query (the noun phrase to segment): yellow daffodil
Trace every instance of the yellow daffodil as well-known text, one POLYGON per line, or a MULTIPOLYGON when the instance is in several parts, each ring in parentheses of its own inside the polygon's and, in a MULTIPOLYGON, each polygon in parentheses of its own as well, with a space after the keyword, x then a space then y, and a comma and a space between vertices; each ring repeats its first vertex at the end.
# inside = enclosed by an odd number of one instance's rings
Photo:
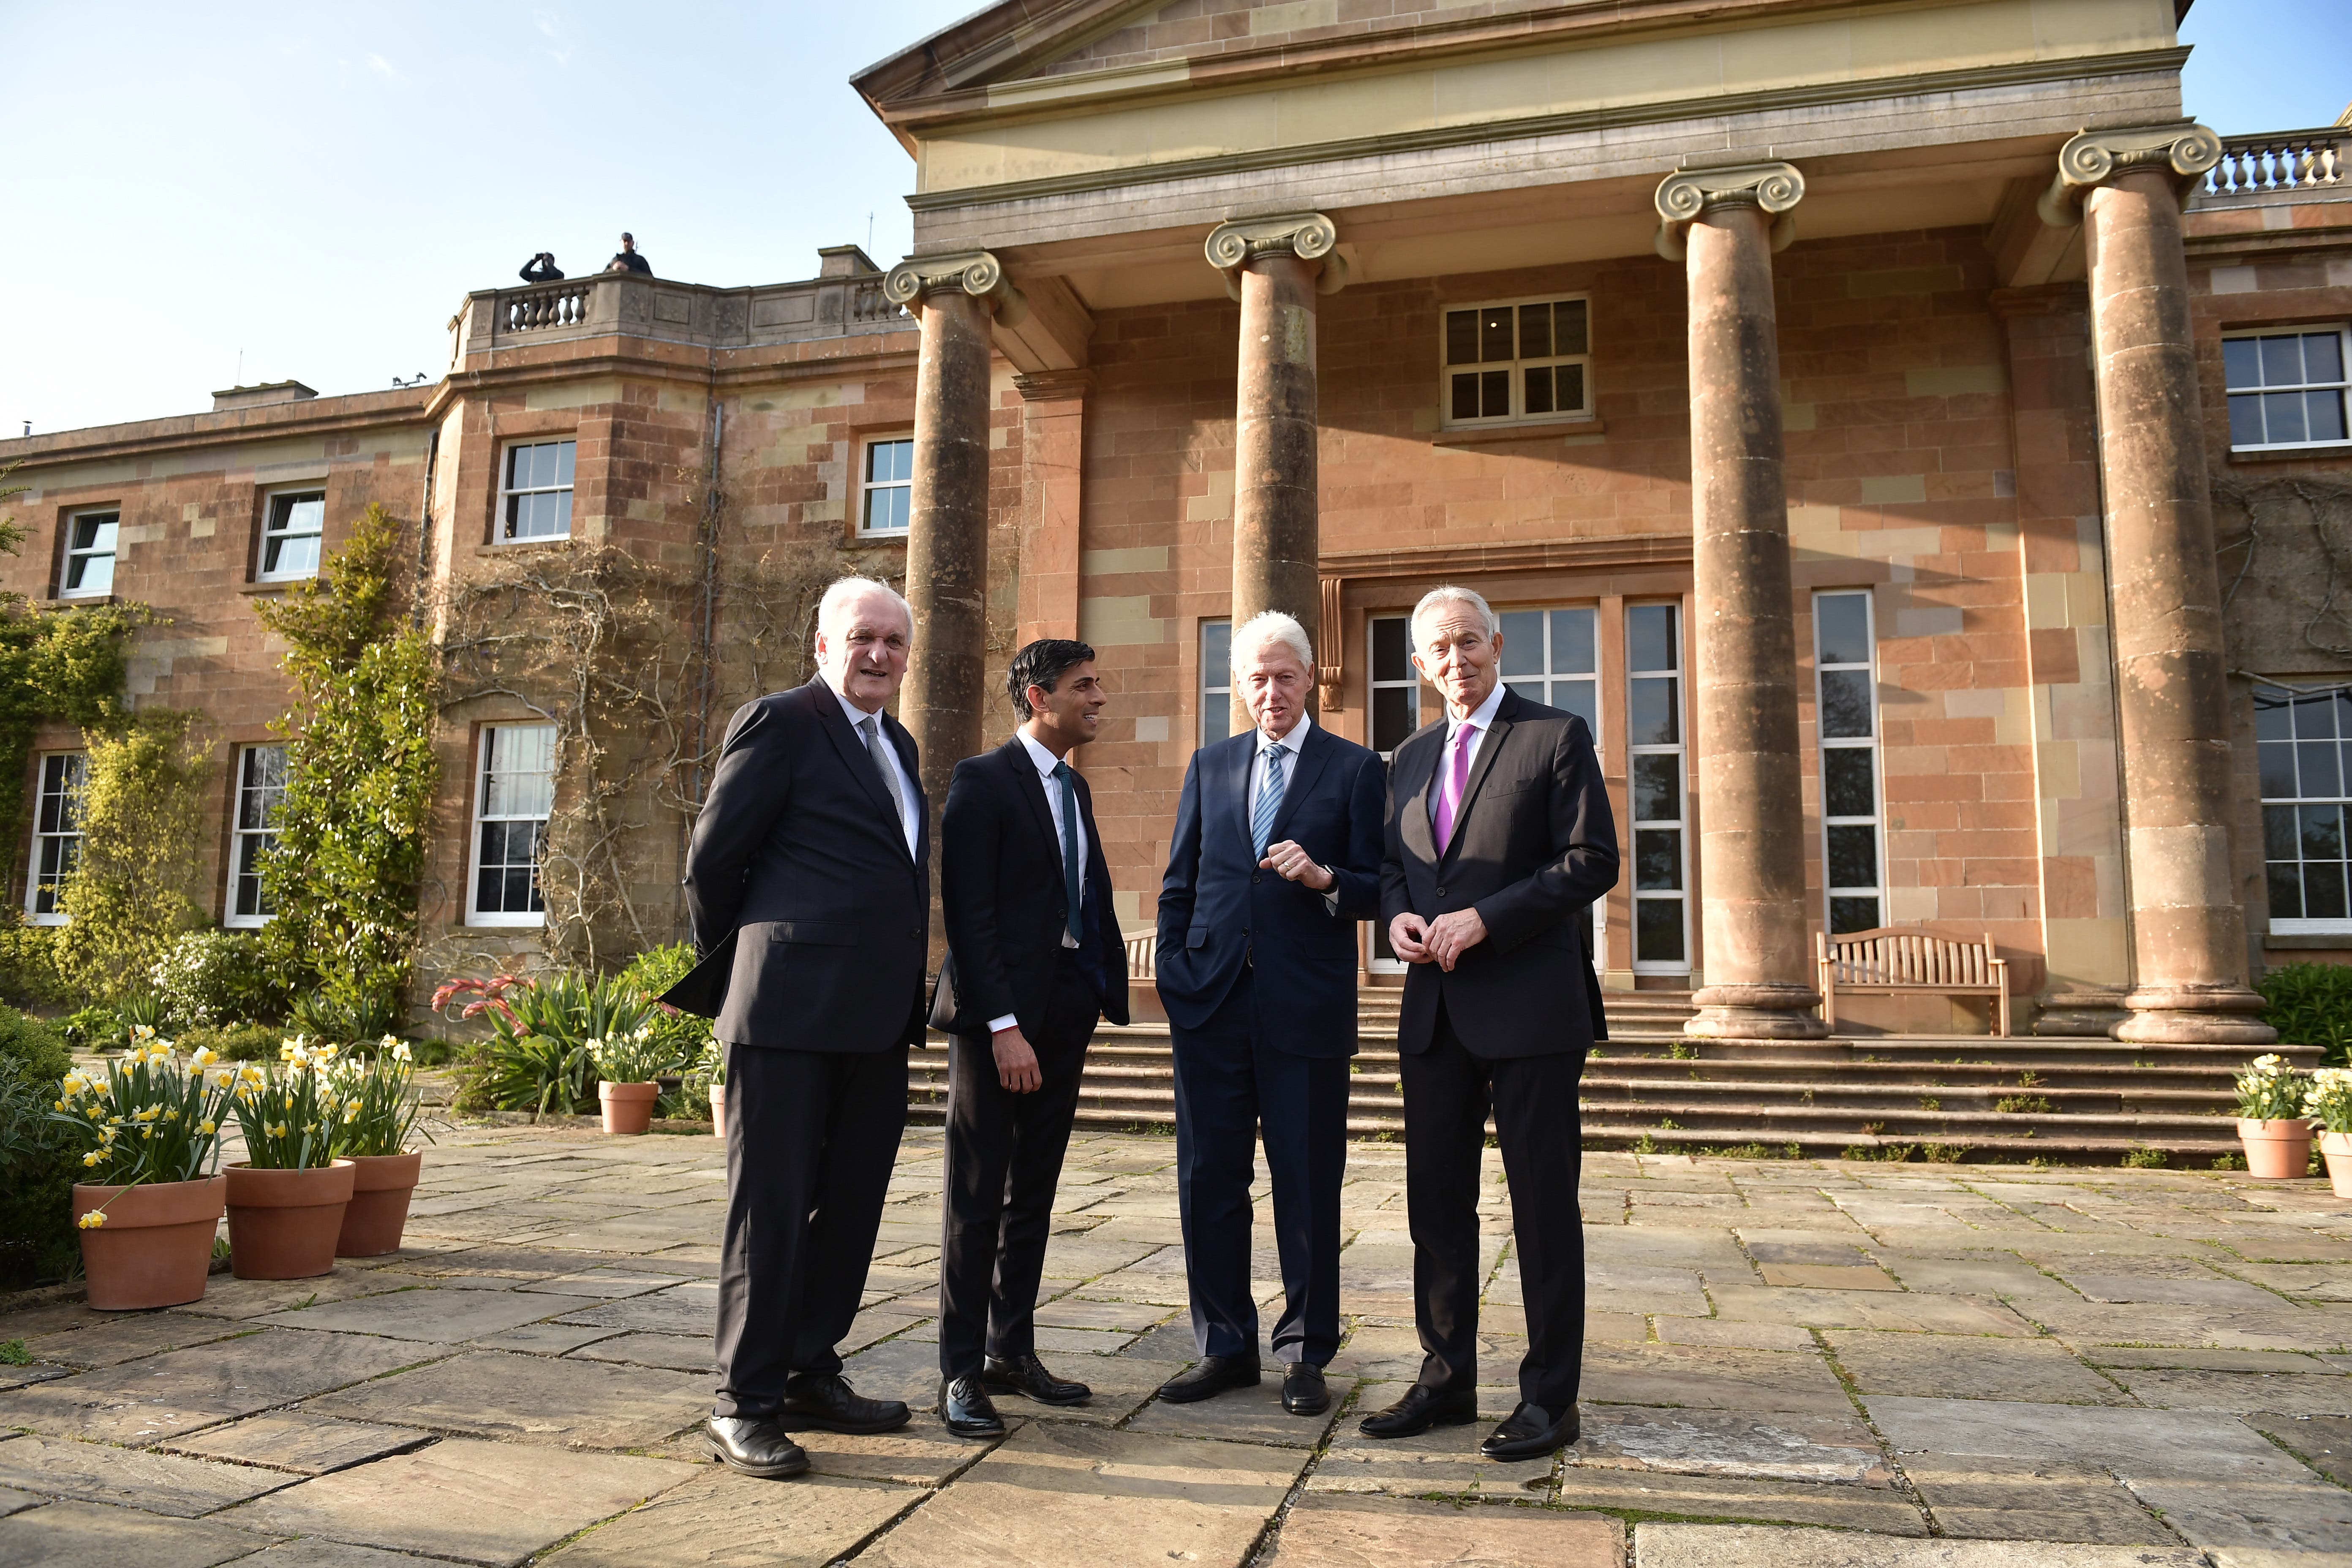
POLYGON ((85 1229, 96 1229, 101 1227, 106 1222, 106 1215, 102 1210, 94 1209, 79 1216, 77 1222, 78 1227, 85 1229))
POLYGON ((214 1135, 218 1131, 218 1125, 215 1121, 209 1119, 201 1120, 196 1125, 198 1132, 208 1137, 214 1135))
POLYGON ((103 1156, 102 1152, 93 1151, 83 1155, 83 1163, 86 1167, 98 1165, 101 1161, 103 1156))
POLYGON ((155 1130, 153 1126, 150 1125, 141 1128, 142 1140, 151 1141, 154 1138, 155 1130))
POLYGON ((163 1120, 168 1122, 177 1122, 181 1118, 181 1113, 177 1107, 165 1110, 163 1120))
POLYGON ((268 1135, 274 1138, 285 1136, 288 1131, 287 1124, 265 1124, 265 1131, 268 1135))
POLYGON ((200 1068, 208 1067, 218 1059, 217 1053, 209 1047, 199 1047, 193 1055, 191 1059, 194 1066, 200 1068))

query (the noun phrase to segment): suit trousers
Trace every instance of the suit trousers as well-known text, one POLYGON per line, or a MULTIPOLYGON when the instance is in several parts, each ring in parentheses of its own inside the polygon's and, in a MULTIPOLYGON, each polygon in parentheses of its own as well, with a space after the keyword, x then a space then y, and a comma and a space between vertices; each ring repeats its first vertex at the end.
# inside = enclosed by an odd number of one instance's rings
POLYGON ((1285 1292, 1284 1309, 1273 1330, 1270 1345, 1277 1361, 1324 1365, 1335 1355, 1339 1342, 1339 1253, 1349 1061, 1344 1058, 1311 1058, 1283 1052, 1254 1029, 1252 998, 1256 972, 1245 968, 1227 999, 1201 1030, 1173 1029, 1180 1210, 1195 1342, 1203 1354, 1256 1354, 1259 1321, 1253 1287, 1251 1186, 1261 1125, 1273 1198, 1275 1238, 1285 1292))
POLYGON ((1034 1312, 1058 1180, 1073 1122, 1087 1050, 1099 1014, 1100 995, 1073 951, 1064 950, 1039 1038, 1030 1039, 1044 1079, 1039 1089, 1021 1095, 1003 1088, 988 1036, 958 1036, 950 1046, 940 1300, 940 1355, 942 1376, 951 1378, 980 1371, 984 1354, 1006 1358, 1034 1351, 1034 1312))
POLYGON ((715 1415, 755 1418, 776 1415, 791 1375, 838 1373, 844 1364, 835 1348, 848 1332, 859 1305, 907 1112, 907 1047, 901 1046, 869 1053, 804 1052, 727 1045, 728 1200, 721 1250, 716 1352, 719 1376, 715 1415))
POLYGON ((1511 1202, 1514 1246, 1529 1343, 1518 1373, 1519 1398, 1556 1417, 1576 1405, 1584 1326, 1585 1275, 1579 1192, 1581 1140, 1577 1090, 1583 1065, 1582 1052, 1484 1059, 1465 1048, 1441 1004, 1431 1049, 1401 1055, 1406 1131, 1409 1225, 1413 1244, 1417 1327, 1426 1357, 1418 1381, 1438 1393, 1468 1392, 1476 1386, 1477 1310, 1490 1258, 1481 1239, 1477 1210, 1486 1122, 1493 1110, 1511 1202))

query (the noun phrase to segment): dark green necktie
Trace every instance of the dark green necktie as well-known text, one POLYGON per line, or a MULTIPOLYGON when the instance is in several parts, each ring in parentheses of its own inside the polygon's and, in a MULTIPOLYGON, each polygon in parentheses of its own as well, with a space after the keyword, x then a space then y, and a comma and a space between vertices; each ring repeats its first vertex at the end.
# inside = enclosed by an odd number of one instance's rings
POLYGON ((1067 904, 1067 931, 1074 942, 1083 942, 1082 902, 1082 868, 1077 842, 1076 825, 1077 807, 1072 772, 1064 762, 1056 762, 1052 775, 1060 785, 1062 848, 1067 904))

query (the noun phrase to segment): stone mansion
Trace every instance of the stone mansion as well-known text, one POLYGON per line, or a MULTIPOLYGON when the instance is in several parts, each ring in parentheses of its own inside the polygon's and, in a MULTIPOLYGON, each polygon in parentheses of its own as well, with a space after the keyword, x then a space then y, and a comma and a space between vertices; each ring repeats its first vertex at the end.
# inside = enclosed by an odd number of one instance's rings
MULTIPOLYGON (((1310 626, 1322 723, 1383 751, 1440 711, 1406 659, 1405 612, 1441 581, 1477 587, 1501 612, 1514 689, 1590 719, 1615 805, 1626 872, 1593 921, 1607 986, 1691 994, 1691 1032, 1728 1040, 1816 1033, 1815 933, 1921 924, 1996 943, 2021 1029, 2158 1042, 2258 1042, 2250 983, 2267 964, 2352 958, 2345 808, 2352 797, 2352 129, 2217 137, 2181 100, 2176 0, 1005 0, 869 68, 852 86, 912 157, 914 254, 885 273, 854 246, 823 251, 814 279, 736 289, 618 273, 467 294, 436 384, 322 397, 292 382, 216 393, 211 411, 0 442, 29 539, 4 585, 60 605, 124 596, 159 610, 132 660, 136 700, 202 709, 217 741, 215 832, 198 847, 218 919, 254 924, 285 682, 252 605, 309 574, 370 502, 410 531, 419 600, 437 617, 469 581, 616 552, 670 576, 675 688, 694 694, 675 761, 614 793, 616 880, 636 940, 681 934, 677 882, 697 766, 734 702, 805 674, 806 606, 741 587, 855 570, 904 583, 918 625, 902 705, 936 808, 953 763, 1009 733, 1003 661, 1034 636, 1094 643, 1114 696, 1102 739, 1084 751, 1125 926, 1149 923, 1187 756, 1228 731, 1227 629, 1271 606, 1310 626)), ((513 961, 544 921, 546 824, 583 795, 544 699, 522 688, 449 692, 424 934, 451 963, 513 961)), ((53 920, 78 735, 44 736, 11 891, 32 920, 53 920)), ((1842 1027, 1982 1032, 1980 1000, 1841 1001, 1842 1027)), ((1395 968, 1368 928, 1367 975, 1395 968)))

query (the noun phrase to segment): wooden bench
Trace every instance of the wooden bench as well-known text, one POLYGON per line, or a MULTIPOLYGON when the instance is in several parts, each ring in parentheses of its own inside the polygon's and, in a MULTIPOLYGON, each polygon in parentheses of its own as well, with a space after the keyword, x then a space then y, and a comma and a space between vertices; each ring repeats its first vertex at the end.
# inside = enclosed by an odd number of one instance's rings
POLYGON ((1836 935, 1817 932, 1817 967, 1824 1022, 1834 1030, 1837 995, 1933 994, 1989 996, 1994 999, 1995 1035, 2007 1038, 2011 1033, 2007 961, 2000 957, 1989 932, 1979 939, 1955 938, 1920 928, 1881 928, 1836 935))
POLYGON ((1155 979, 1157 928, 1141 928, 1121 931, 1127 952, 1128 976, 1129 981, 1150 983, 1155 979))

